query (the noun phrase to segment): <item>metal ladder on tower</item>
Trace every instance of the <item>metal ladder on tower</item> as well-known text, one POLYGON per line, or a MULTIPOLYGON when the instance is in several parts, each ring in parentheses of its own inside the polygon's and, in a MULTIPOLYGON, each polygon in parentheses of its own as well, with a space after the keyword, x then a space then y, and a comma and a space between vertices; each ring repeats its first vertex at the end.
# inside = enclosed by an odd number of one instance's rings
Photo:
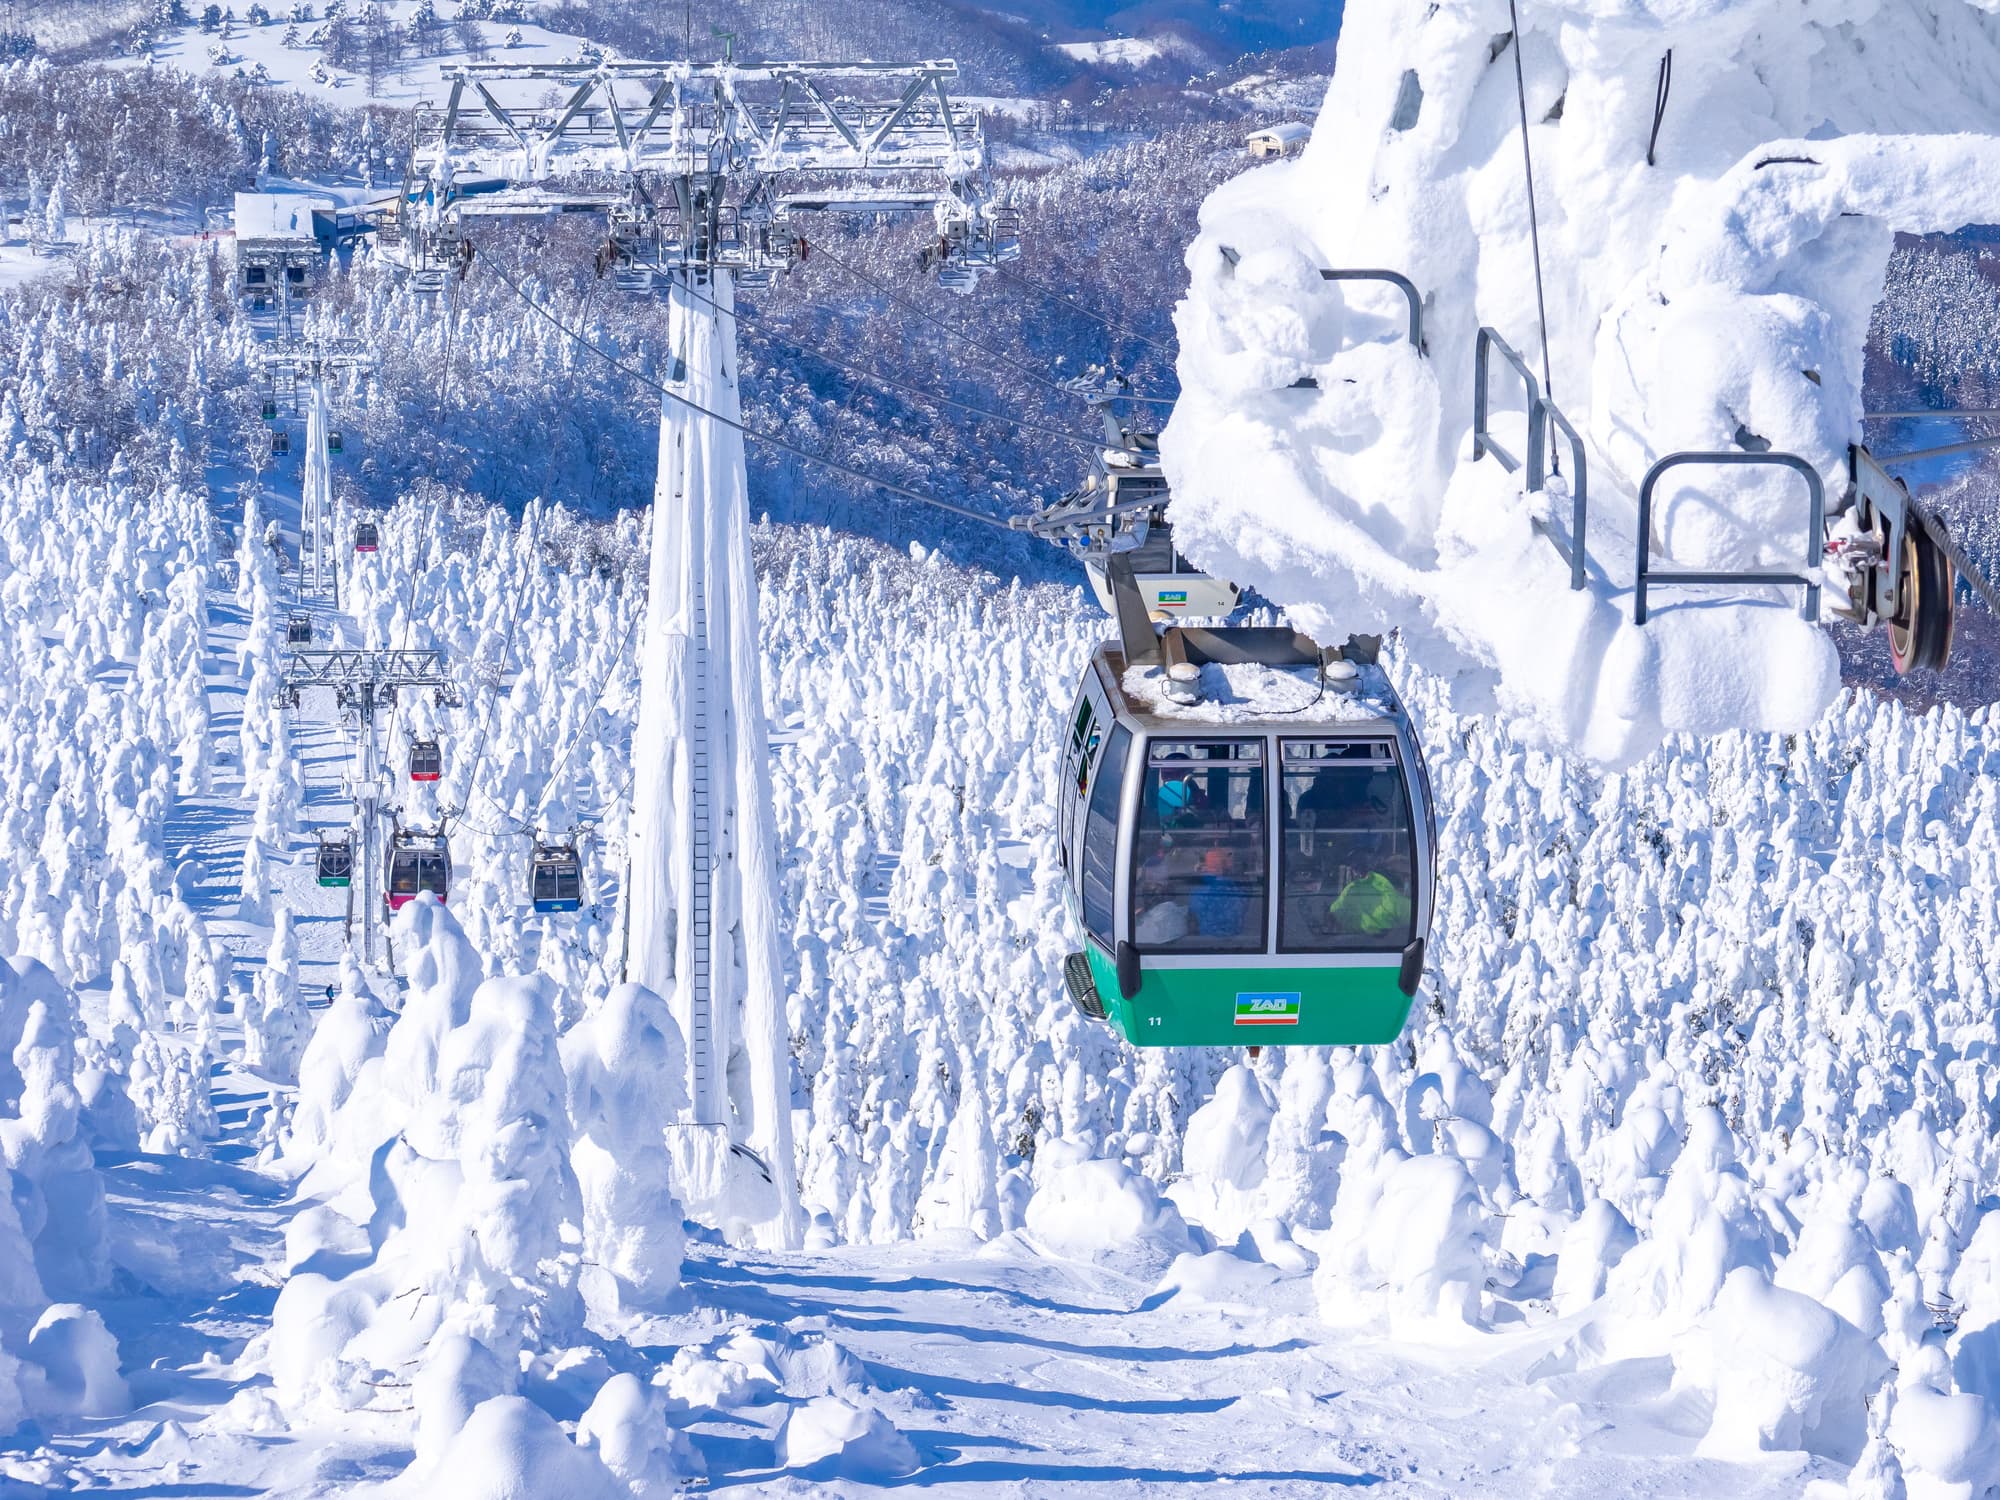
POLYGON ((692 1102, 697 1124, 714 1124, 713 1066, 711 915, 713 877, 709 724, 708 642, 706 612, 706 577, 698 563, 693 581, 692 680, 689 733, 691 800, 691 953, 688 973, 690 986, 690 1045, 694 1094, 692 1102))

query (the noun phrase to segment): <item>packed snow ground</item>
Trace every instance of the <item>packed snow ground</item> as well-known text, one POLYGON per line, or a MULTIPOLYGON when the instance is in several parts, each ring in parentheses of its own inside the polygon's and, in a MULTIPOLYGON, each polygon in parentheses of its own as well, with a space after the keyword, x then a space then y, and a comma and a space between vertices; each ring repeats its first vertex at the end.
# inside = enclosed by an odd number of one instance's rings
POLYGON ((321 622, 360 642, 410 633, 469 663, 464 706, 440 714, 450 769, 432 797, 464 807, 452 903, 398 923, 395 980, 332 964, 335 899, 296 874, 337 769, 317 711, 280 712, 274 678, 291 582, 261 541, 264 515, 294 527, 278 468, 237 558, 197 495, 61 482, 16 443, 0 491, 0 604, 21 647, 5 687, 4 905, 5 1143, 19 1219, 1 1330, 17 1427, 4 1463, 17 1490, 160 1484, 292 1494, 435 1490, 658 1494, 694 1476, 747 1493, 854 1492, 908 1478, 976 1493, 1167 1489, 1226 1476, 1257 1494, 1352 1481, 1403 1494, 1801 1493, 1977 1497, 2000 1475, 1993 981, 1985 940, 2000 921, 2000 724, 1946 708, 1921 719, 1857 698, 1803 736, 1687 744, 1602 780, 1447 711, 1435 680, 1399 667, 1430 744, 1446 848, 1433 978, 1409 1043, 1365 1053, 1135 1053, 1067 1009, 1056 968, 1066 944, 1046 801, 1060 712, 1097 623, 1075 593, 1032 589, 815 532, 761 530, 765 664, 788 930, 799 1180, 815 1229, 799 1255, 741 1255, 681 1225, 656 1128, 679 1042, 661 1001, 616 983, 616 874, 631 716, 632 523, 580 565, 496 513, 403 503, 321 622), (594 827, 584 916, 527 916, 523 834, 539 804, 594 827))

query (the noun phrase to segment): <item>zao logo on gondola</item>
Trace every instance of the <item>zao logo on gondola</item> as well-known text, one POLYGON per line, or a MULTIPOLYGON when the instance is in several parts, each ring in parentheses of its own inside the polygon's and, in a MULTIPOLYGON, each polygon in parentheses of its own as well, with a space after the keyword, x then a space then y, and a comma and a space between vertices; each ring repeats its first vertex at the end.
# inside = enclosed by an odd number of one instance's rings
POLYGON ((1157 601, 1161 606, 1178 605, 1186 605, 1188 598, 1186 590, 1163 590, 1158 591, 1157 601))
POLYGON ((1293 1026, 1299 1024, 1301 999, 1300 993, 1273 992, 1269 993, 1240 993, 1236 996, 1234 1024, 1238 1026, 1293 1026))

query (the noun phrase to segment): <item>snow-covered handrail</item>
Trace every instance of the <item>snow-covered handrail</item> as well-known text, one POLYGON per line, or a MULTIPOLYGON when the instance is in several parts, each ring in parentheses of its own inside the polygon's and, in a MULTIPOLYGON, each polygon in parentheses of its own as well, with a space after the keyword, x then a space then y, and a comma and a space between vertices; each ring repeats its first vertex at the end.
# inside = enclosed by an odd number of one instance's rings
POLYGON ((1634 624, 1646 623, 1648 584, 1722 585, 1739 583, 1798 584, 1805 588, 1800 615, 1809 622, 1818 620, 1821 590, 1819 561, 1824 543, 1825 486, 1816 468, 1797 454, 1724 451, 1684 451, 1666 455, 1650 466, 1639 489, 1634 597, 1634 624), (1769 465, 1791 468, 1806 478, 1810 500, 1805 562, 1802 572, 1703 570, 1657 571, 1650 566, 1650 528, 1653 491, 1659 479, 1671 468, 1690 465, 1769 465))
POLYGON ((1400 272, 1386 269, 1337 269, 1321 268, 1319 272, 1322 279, 1329 281, 1379 281, 1394 286, 1404 294, 1409 306, 1408 342, 1423 353, 1423 320, 1420 295, 1412 280, 1400 272))
POLYGON ((1563 413, 1542 392, 1540 384, 1521 356, 1491 327, 1481 326, 1476 337, 1473 436, 1475 461, 1490 451, 1510 474, 1526 467, 1525 488, 1529 494, 1543 490, 1547 475, 1548 426, 1552 421, 1568 439, 1572 460, 1571 497, 1572 503, 1571 540, 1567 543, 1539 516, 1535 525, 1570 566, 1572 591, 1584 589, 1586 576, 1587 460, 1580 435, 1563 413), (1522 382, 1526 396, 1527 418, 1525 456, 1517 459, 1494 438, 1490 430, 1490 350, 1496 348, 1522 382))

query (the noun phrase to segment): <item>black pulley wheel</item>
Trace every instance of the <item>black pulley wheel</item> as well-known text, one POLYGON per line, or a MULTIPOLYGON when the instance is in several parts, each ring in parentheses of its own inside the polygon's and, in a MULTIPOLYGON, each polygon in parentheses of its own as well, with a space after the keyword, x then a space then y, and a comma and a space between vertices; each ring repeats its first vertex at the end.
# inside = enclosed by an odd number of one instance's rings
POLYGON ((1897 613, 1887 626, 1892 663, 1898 673, 1941 670, 1948 663, 1953 633, 1953 572, 1949 559, 1914 515, 1908 518, 1898 562, 1897 613))

